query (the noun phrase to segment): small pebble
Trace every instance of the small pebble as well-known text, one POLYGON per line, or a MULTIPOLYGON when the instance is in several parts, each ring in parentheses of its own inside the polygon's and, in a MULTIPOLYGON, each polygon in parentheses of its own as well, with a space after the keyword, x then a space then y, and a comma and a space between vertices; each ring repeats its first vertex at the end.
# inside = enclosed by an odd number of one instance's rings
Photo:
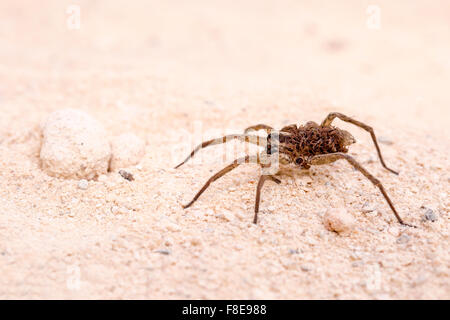
POLYGON ((161 249, 153 251, 156 253, 159 253, 165 255, 169 255, 170 253, 170 251, 166 249, 161 249))
POLYGON ((302 271, 307 272, 311 271, 311 267, 304 265, 303 265, 300 267, 302 271))
POLYGON ((224 209, 221 212, 216 215, 217 217, 225 220, 226 221, 233 221, 235 217, 232 213, 231 211, 224 209))
POLYGON ((169 237, 165 240, 164 245, 167 246, 173 246, 174 242, 173 242, 172 238, 169 237))
POLYGON ((129 181, 134 181, 134 177, 133 174, 130 173, 124 170, 120 170, 118 173, 125 179, 129 181))
POLYGON ((399 244, 405 244, 409 242, 410 238, 411 237, 406 234, 403 234, 395 241, 399 244))
POLYGON ((429 208, 423 208, 426 209, 426 210, 423 217, 424 222, 425 220, 433 222, 437 221, 438 218, 437 217, 433 210, 429 208))
POLYGON ((48 175, 63 178, 83 178, 89 180, 93 179, 107 172, 109 162, 111 155, 111 150, 106 132, 101 123, 82 111, 73 109, 63 109, 50 114, 42 125, 42 131, 43 139, 40 154, 41 164, 42 168, 48 175))
POLYGON ((377 138, 378 142, 383 143, 381 144, 392 145, 393 143, 393 141, 388 138, 383 136, 380 136, 377 138))
POLYGON ((82 190, 86 190, 88 187, 88 181, 85 179, 83 179, 79 181, 78 184, 78 188, 82 190))
POLYGON ((124 168, 128 167, 132 165, 136 165, 141 159, 145 153, 145 141, 139 137, 132 133, 125 133, 113 138, 111 142, 112 154, 110 165, 110 170, 114 171, 120 168, 124 168))
POLYGON ((355 226, 355 221, 352 215, 348 213, 348 211, 344 208, 333 208, 327 210, 323 218, 323 222, 325 226, 328 230, 336 232, 340 234, 350 233, 355 226))
POLYGON ((363 214, 364 213, 368 213, 372 212, 376 210, 376 207, 375 206, 370 204, 367 201, 363 206, 361 210, 363 214))
POLYGON ((201 244, 201 239, 198 237, 194 237, 190 238, 190 244, 194 246, 197 246, 201 244))
POLYGON ((181 230, 181 227, 177 224, 173 222, 167 220, 163 222, 162 221, 162 226, 165 230, 173 232, 177 232, 181 230))
POLYGON ((412 286, 412 287, 416 287, 424 284, 425 282, 426 284, 427 278, 424 274, 421 274, 413 281, 412 286))
POLYGON ((124 207, 114 206, 111 207, 111 212, 114 214, 127 214, 131 212, 132 211, 124 207))

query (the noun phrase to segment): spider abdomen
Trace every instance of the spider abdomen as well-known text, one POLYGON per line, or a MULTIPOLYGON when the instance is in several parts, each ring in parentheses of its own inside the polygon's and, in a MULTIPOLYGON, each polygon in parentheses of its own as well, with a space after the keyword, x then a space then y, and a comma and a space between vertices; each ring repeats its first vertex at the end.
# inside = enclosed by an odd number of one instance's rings
POLYGON ((341 152, 344 153, 348 152, 347 146, 355 141, 353 137, 346 131, 335 127, 329 126, 323 127, 313 122, 309 122, 305 125, 299 126, 299 127, 291 125, 280 130, 279 138, 280 136, 280 152, 288 155, 291 161, 305 168, 309 167, 307 163, 307 159, 315 155, 341 152))

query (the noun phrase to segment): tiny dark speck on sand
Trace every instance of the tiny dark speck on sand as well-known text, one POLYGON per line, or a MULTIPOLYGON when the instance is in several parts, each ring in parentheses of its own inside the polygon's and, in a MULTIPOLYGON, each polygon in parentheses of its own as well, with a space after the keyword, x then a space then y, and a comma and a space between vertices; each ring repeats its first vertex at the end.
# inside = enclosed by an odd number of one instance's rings
POLYGON ((305 272, 307 272, 311 271, 311 267, 309 266, 303 265, 302 267, 301 265, 301 270, 305 272))
POLYGON ((134 181, 134 177, 133 174, 130 173, 126 171, 122 170, 121 169, 118 173, 125 179, 129 181, 134 181))
POLYGON ((156 253, 159 253, 165 255, 169 255, 170 253, 170 251, 165 249, 161 249, 153 251, 156 253))

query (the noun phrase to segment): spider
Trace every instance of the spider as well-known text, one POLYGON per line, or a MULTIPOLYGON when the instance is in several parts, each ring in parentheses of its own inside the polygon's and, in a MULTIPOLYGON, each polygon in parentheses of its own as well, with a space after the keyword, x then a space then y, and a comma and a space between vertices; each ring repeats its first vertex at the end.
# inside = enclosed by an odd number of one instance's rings
POLYGON ((336 118, 357 126, 370 133, 381 163, 383 167, 392 173, 398 175, 396 171, 387 167, 382 156, 373 128, 359 121, 338 112, 332 112, 324 119, 320 125, 311 121, 299 126, 294 124, 283 127, 279 132, 267 125, 260 124, 249 127, 241 134, 233 134, 203 142, 195 148, 185 160, 175 167, 175 169, 184 164, 200 150, 208 146, 220 144, 236 139, 243 142, 254 144, 266 148, 259 155, 247 156, 237 159, 211 177, 188 204, 184 205, 185 209, 191 206, 209 186, 213 182, 243 163, 258 163, 263 169, 272 166, 266 162, 268 157, 276 156, 281 166, 276 168, 276 172, 267 173, 263 171, 257 184, 253 223, 257 224, 261 190, 266 180, 270 180, 278 184, 282 182, 273 175, 280 173, 279 167, 289 165, 303 169, 308 169, 313 165, 319 165, 328 164, 343 159, 347 161, 373 183, 381 192, 399 223, 406 226, 416 227, 404 222, 397 212, 392 202, 380 181, 369 172, 351 156, 347 154, 348 146, 356 142, 353 136, 348 132, 331 125, 332 121, 336 118), (249 135, 249 131, 265 130, 267 134, 266 138, 256 135, 249 135), (278 139, 274 143, 274 136, 278 139))

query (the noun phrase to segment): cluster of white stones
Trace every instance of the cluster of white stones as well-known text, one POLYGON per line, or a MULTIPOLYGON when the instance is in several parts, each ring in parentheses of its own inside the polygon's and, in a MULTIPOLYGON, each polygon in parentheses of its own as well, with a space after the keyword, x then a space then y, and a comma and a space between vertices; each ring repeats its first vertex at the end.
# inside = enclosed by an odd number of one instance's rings
MULTIPOLYGON (((48 174, 55 177, 71 179, 85 179, 90 180, 108 172, 108 170, 112 171, 132 165, 137 164, 143 156, 145 151, 145 143, 142 139, 131 133, 119 135, 110 142, 107 133, 102 124, 84 112, 73 109, 63 109, 49 115, 42 125, 43 142, 41 147, 40 156, 42 169, 48 174)), ((79 188, 84 189, 84 184, 79 188)))

